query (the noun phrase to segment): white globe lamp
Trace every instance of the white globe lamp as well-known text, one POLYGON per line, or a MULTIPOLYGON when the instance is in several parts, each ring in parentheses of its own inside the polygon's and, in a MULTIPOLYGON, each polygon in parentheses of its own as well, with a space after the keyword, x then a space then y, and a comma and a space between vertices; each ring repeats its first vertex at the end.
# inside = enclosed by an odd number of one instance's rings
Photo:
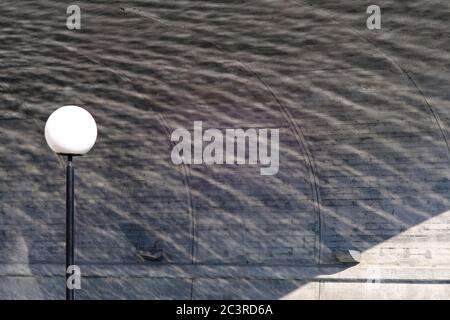
POLYGON ((51 114, 46 123, 45 130, 45 137, 48 144, 51 149, 58 154, 73 155, 83 155, 89 152, 95 143, 97 136, 97 128, 95 120, 89 112, 80 107, 71 105, 59 108, 51 114))

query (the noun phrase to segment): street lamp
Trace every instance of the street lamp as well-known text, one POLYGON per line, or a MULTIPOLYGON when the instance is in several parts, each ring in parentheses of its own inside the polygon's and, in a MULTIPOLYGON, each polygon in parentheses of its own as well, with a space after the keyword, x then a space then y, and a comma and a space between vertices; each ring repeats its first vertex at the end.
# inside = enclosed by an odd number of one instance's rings
POLYGON ((74 156, 80 156, 88 153, 95 143, 97 136, 97 128, 95 120, 89 112, 84 109, 77 106, 65 106, 58 109, 51 114, 46 123, 45 130, 45 137, 48 145, 55 153, 69 157, 66 169, 66 300, 74 300, 74 288, 68 285, 72 271, 75 266, 74 260, 75 238, 74 196, 74 168, 72 162, 74 156))

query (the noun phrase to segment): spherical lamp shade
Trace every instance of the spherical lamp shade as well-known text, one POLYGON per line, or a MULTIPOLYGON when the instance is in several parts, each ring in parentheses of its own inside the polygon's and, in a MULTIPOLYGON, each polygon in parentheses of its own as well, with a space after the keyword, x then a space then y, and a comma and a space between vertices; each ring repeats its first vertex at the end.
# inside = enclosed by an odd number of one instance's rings
POLYGON ((51 114, 46 123, 45 130, 45 137, 48 144, 51 149, 58 154, 81 155, 88 153, 95 143, 97 136, 97 128, 95 120, 89 112, 82 108, 77 106, 65 106, 58 109, 51 114))

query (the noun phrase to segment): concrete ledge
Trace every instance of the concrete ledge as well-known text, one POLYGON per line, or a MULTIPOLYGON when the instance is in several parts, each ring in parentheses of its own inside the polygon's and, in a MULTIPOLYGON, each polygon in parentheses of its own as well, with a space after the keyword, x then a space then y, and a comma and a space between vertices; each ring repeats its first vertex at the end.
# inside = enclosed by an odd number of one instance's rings
MULTIPOLYGON (((343 270, 337 267, 281 267, 178 265, 86 265, 81 267, 83 276, 82 287, 77 293, 77 299, 250 299, 294 299, 298 300, 313 299, 450 299, 450 268, 381 268, 355 267, 343 270)), ((63 265, 10 265, 2 264, 0 268, 0 297, 4 299, 64 299, 63 265)))

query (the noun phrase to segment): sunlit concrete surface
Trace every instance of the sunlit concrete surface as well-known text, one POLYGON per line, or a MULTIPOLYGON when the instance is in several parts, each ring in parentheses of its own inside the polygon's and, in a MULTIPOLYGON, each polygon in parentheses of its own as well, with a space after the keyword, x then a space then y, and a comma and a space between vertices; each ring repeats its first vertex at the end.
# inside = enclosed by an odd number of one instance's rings
POLYGON ((376 0, 382 11, 382 30, 366 29, 367 7, 376 1, 161 1, 77 1, 82 13, 82 30, 66 30, 66 2, 56 1, 1 1, 0 6, 0 298, 55 299, 64 298, 64 159, 54 155, 45 144, 43 128, 48 115, 59 106, 71 104, 83 106, 95 116, 99 131, 97 143, 89 156, 77 159, 77 260, 84 276, 78 298, 151 299, 357 299, 450 298, 450 42, 450 4, 447 0, 412 1, 376 0), (202 120, 204 128, 280 128, 280 172, 274 176, 260 176, 259 166, 215 165, 175 166, 170 159, 170 133, 178 127, 193 128, 193 122, 202 120), (333 252, 350 249, 362 251, 361 263, 357 266, 339 263, 333 252), (162 257, 162 261, 144 261, 138 252, 162 257))

